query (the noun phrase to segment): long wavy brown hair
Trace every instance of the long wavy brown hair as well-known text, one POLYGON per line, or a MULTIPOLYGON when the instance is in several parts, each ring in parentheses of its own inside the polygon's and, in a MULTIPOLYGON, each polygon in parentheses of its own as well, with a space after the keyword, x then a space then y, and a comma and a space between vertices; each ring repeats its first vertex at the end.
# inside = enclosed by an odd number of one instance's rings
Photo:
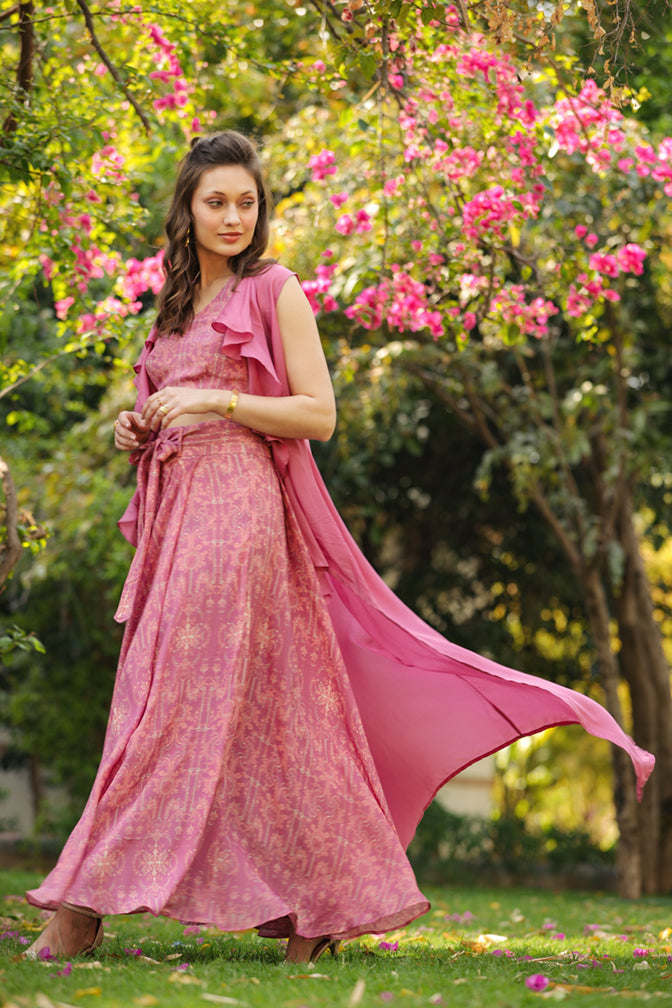
POLYGON ((262 167, 256 147, 250 139, 235 131, 224 131, 194 139, 190 150, 180 163, 175 189, 165 224, 165 229, 168 241, 164 256, 165 281, 157 299, 158 312, 155 325, 157 333, 184 333, 193 318, 193 294, 200 271, 197 255, 191 238, 193 222, 191 212, 192 197, 203 172, 213 167, 229 165, 243 166, 255 180, 258 196, 258 218, 250 245, 229 261, 235 276, 234 289, 244 276, 258 275, 270 266, 275 260, 262 258, 268 244, 271 195, 263 175, 262 167))

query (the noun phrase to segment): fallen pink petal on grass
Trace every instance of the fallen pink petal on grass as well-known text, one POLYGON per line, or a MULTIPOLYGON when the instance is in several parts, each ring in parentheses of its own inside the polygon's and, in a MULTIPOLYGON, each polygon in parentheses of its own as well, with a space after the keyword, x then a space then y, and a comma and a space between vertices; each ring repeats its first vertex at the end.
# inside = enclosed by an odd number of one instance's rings
POLYGON ((537 992, 542 991, 549 985, 550 981, 547 976, 540 974, 532 974, 525 979, 525 983, 528 988, 529 989, 537 992))

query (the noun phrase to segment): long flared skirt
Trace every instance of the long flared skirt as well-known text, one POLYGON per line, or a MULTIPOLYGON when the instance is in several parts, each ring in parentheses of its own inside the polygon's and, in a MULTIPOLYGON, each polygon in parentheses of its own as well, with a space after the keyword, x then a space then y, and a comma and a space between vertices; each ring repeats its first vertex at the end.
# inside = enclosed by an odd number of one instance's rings
POLYGON ((281 937, 293 926, 305 938, 326 934, 344 937, 387 930, 409 922, 427 909, 391 819, 312 563, 265 443, 246 428, 224 421, 164 431, 141 459, 139 475, 147 489, 139 546, 122 596, 121 616, 128 616, 101 764, 88 802, 52 873, 28 898, 34 905, 54 909, 63 899, 108 915, 146 911, 233 931, 259 926, 261 934, 281 937))

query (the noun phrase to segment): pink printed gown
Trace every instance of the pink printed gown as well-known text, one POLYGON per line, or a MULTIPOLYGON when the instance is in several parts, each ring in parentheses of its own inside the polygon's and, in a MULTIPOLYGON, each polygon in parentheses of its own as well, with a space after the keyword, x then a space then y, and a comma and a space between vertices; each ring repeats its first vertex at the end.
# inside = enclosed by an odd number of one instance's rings
MULTIPOLYGON (((53 871, 27 898, 39 907, 56 908, 62 899, 108 914, 148 911, 231 931, 257 927, 263 936, 287 936, 291 923, 302 936, 350 936, 393 929, 428 909, 404 852, 422 814, 441 784, 473 762, 521 737, 550 726, 575 722, 629 751, 641 791, 654 759, 636 746, 599 704, 567 688, 511 670, 449 643, 400 602, 368 565, 335 511, 305 441, 267 439, 226 419, 165 431, 138 453, 138 490, 119 526, 137 548, 115 617, 126 624, 102 761, 88 802, 53 871)), ((290 272, 277 265, 220 293, 195 319, 184 337, 149 337, 137 367, 138 408, 152 391, 168 385, 233 388, 267 396, 289 394, 275 304, 290 272)))

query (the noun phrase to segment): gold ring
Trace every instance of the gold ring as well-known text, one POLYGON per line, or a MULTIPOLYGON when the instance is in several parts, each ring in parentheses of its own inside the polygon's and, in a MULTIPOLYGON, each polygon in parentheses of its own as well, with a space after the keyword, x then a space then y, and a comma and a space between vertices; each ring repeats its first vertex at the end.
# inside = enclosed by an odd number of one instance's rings
POLYGON ((159 412, 165 415, 169 411, 169 407, 165 404, 162 403, 159 407, 159 412))

